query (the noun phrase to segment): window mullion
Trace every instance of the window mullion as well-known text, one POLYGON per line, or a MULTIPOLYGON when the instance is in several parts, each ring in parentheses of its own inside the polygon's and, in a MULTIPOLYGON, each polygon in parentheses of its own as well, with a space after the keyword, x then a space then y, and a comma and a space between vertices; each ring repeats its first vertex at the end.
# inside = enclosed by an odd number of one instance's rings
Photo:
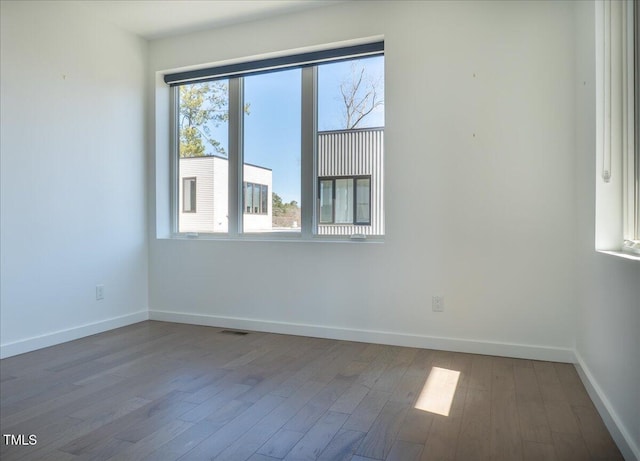
POLYGON ((243 230, 242 198, 243 174, 243 81, 242 78, 229 79, 229 122, 228 127, 229 131, 228 188, 228 221, 229 225, 228 229, 229 235, 235 235, 242 234, 243 230))
POLYGON ((632 9, 633 18, 632 22, 633 36, 632 46, 633 50, 632 54, 634 63, 633 70, 634 79, 633 84, 634 97, 635 105, 633 130, 634 138, 634 154, 631 160, 634 162, 633 169, 634 181, 632 187, 632 200, 635 204, 635 208, 632 213, 632 225, 635 239, 640 241, 640 7, 637 2, 632 2, 627 6, 632 9))
POLYGON ((179 165, 179 109, 180 100, 179 95, 179 87, 175 87, 171 89, 170 96, 171 100, 170 104, 171 110, 170 142, 172 155, 171 156, 170 172, 171 184, 170 190, 171 222, 171 232, 175 234, 179 231, 179 216, 181 204, 179 202, 179 180, 180 176, 179 165))
POLYGON ((315 234, 317 229, 316 220, 320 218, 313 212, 316 208, 316 179, 316 151, 317 129, 317 66, 310 66, 302 69, 302 94, 301 99, 302 103, 301 124, 301 233, 302 237, 310 237, 315 234))

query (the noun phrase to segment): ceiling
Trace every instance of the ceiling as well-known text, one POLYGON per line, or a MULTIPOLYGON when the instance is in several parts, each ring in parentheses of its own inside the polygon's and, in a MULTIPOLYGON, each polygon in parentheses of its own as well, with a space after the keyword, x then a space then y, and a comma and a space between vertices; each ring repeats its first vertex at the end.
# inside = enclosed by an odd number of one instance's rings
POLYGON ((272 16, 319 7, 339 2, 334 0, 143 0, 84 0, 79 3, 101 17, 128 31, 148 39, 155 39, 173 35, 239 23, 272 16))

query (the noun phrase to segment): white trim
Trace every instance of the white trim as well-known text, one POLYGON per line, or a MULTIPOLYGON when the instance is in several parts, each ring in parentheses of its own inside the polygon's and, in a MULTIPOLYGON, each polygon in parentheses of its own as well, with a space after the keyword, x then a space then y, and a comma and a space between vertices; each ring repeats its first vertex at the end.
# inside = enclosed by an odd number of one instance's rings
POLYGON ((625 259, 637 261, 640 261, 640 254, 635 254, 630 252, 622 251, 597 250, 596 251, 596 252, 613 256, 625 259))
POLYGON ((431 349, 528 359, 572 363, 576 362, 573 349, 510 343, 493 342, 440 337, 393 332, 355 329, 330 326, 320 326, 305 324, 233 317, 184 313, 166 311, 150 310, 148 319, 162 321, 229 328, 332 339, 431 349))
POLYGON ((634 442, 633 438, 613 408, 606 396, 582 358, 578 351, 575 351, 576 362, 575 367, 591 399, 595 405, 607 428, 611 434, 614 441, 620 450, 625 460, 640 460, 640 447, 634 442))
POLYGON ((0 358, 5 358, 74 340, 113 329, 144 321, 149 319, 149 313, 146 309, 137 312, 96 322, 78 326, 41 335, 13 342, 0 345, 0 358))

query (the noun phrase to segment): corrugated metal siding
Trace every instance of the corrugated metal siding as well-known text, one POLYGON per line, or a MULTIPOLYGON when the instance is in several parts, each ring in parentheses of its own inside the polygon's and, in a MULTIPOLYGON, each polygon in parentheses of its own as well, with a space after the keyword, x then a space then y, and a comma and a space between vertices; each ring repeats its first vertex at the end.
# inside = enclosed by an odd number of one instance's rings
POLYGON ((371 175, 371 226, 366 226, 322 224, 318 226, 318 235, 349 235, 353 234, 384 235, 384 192, 383 188, 384 180, 384 131, 381 127, 376 129, 349 130, 322 132, 318 133, 318 177, 371 175))

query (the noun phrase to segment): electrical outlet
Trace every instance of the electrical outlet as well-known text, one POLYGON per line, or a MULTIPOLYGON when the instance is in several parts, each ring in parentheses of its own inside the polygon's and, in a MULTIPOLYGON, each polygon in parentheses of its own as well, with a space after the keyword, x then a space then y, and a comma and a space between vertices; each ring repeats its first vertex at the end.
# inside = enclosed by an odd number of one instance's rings
POLYGON ((443 312, 444 310, 444 297, 442 296, 432 296, 432 308, 433 312, 443 312))
POLYGON ((104 285, 96 285, 96 300, 100 300, 104 299, 104 285))

